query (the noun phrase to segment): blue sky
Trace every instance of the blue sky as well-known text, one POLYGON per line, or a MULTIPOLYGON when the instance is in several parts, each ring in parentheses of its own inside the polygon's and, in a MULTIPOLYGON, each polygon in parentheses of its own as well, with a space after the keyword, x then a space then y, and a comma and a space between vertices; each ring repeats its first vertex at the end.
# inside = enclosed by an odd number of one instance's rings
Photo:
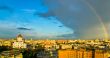
MULTIPOLYGON (((39 14, 40 13, 45 13, 49 11, 47 6, 44 5, 42 0, 0 0, 0 37, 3 38, 13 38, 18 34, 22 34, 27 38, 35 38, 33 39, 42 38, 40 39, 45 38, 63 38, 65 37, 61 35, 72 34, 75 32, 72 29, 67 27, 62 23, 54 16, 47 17, 43 17, 39 15, 34 15, 35 13, 39 14)), ((66 38, 75 38, 75 36, 69 36, 66 38)))
POLYGON ((106 37, 105 34, 109 36, 108 37, 110 36, 110 0, 74 0, 0 0, 0 37, 3 38, 14 38, 17 34, 21 34, 20 33, 24 35, 24 37, 29 38, 39 39, 43 38, 43 39, 45 38, 64 39, 64 38, 69 39, 90 39, 101 38, 101 39, 106 37))

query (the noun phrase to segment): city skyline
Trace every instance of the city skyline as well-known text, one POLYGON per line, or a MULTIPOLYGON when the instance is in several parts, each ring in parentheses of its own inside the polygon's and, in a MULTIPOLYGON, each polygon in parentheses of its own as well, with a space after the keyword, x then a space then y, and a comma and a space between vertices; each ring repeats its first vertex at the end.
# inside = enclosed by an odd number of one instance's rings
POLYGON ((76 39, 86 39, 103 38, 109 38, 110 34, 110 26, 109 21, 110 23, 110 14, 109 9, 110 11, 110 3, 109 5, 110 0, 102 1, 104 0, 82 0, 84 1, 80 0, 62 0, 64 1, 58 0, 22 0, 0 0, 0 38, 13 38, 17 35, 19 34, 23 34, 24 37, 29 38, 37 39, 38 38, 52 38, 59 39, 57 38, 76 39))

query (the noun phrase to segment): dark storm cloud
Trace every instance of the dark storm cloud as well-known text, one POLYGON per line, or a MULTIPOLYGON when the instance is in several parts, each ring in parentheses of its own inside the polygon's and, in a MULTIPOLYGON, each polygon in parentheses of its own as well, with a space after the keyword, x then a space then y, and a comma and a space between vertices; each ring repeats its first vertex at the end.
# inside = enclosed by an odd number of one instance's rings
POLYGON ((31 30, 31 29, 23 27, 19 27, 16 29, 21 30, 31 30))
POLYGON ((110 10, 109 12, 110 8, 110 0, 96 0, 98 1, 94 0, 62 0, 64 1, 60 0, 44 0, 44 2, 47 6, 49 8, 50 12, 49 12, 44 15, 45 14, 40 15, 44 17, 47 16, 45 17, 50 16, 54 16, 58 17, 60 21, 66 25, 67 27, 72 28, 78 35, 79 33, 78 37, 81 38, 94 38, 102 36, 103 37, 102 33, 103 35, 103 32, 101 22, 99 21, 100 19, 96 16, 98 15, 102 20, 104 24, 105 25, 110 22, 110 10))
POLYGON ((99 16, 100 14, 100 16, 104 22, 105 23, 109 22, 108 23, 110 22, 110 15, 109 17, 110 13, 110 10, 109 12, 110 8, 110 0, 104 0, 106 1, 102 0, 95 0, 97 1, 90 0, 86 0, 91 6, 92 4, 92 6, 96 11, 99 16))

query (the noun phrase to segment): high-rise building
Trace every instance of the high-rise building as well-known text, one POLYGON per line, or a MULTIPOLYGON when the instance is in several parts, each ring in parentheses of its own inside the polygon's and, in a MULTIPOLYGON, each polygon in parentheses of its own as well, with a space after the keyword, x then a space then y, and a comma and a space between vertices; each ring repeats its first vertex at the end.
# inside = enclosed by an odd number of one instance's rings
POLYGON ((82 49, 78 50, 59 50, 58 53, 58 58, 109 58, 110 57, 109 53, 104 51, 105 50, 87 50, 82 49))
POLYGON ((109 56, 107 55, 109 55, 106 51, 102 50, 96 50, 95 53, 95 58, 109 58, 109 56))
POLYGON ((77 56, 77 51, 75 50, 59 50, 58 53, 58 58, 74 58, 72 57, 76 58, 77 56))

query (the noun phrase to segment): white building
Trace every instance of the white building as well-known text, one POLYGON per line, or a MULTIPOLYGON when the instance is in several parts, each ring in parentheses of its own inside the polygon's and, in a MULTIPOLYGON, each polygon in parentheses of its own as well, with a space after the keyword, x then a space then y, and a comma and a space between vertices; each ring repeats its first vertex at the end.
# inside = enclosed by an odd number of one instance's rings
POLYGON ((26 44, 24 39, 21 34, 19 34, 16 39, 16 40, 13 44, 13 48, 26 48, 27 46, 27 44, 26 44))
POLYGON ((66 44, 62 44, 61 47, 63 49, 72 49, 72 45, 66 44))

